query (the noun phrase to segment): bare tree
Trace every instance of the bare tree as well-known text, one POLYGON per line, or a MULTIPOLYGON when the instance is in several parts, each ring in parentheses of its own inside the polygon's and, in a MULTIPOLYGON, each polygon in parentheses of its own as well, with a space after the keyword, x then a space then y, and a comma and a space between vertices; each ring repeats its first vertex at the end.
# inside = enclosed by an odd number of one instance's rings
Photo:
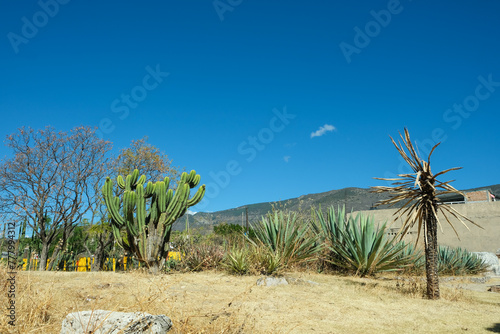
POLYGON ((168 156, 162 152, 157 147, 147 143, 148 137, 144 137, 139 140, 133 140, 130 147, 122 149, 114 165, 114 172, 116 176, 121 175, 126 175, 130 174, 136 169, 140 170, 142 174, 146 175, 148 180, 159 180, 168 175, 172 181, 178 181, 180 173, 180 168, 178 167, 172 166, 172 160, 168 159, 168 156))
POLYGON ((98 138, 95 134, 95 129, 88 127, 77 127, 68 132, 58 132, 51 127, 36 131, 28 127, 6 137, 6 144, 13 152, 13 158, 3 160, 0 166, 0 204, 3 210, 9 213, 11 218, 19 221, 26 218, 29 226, 42 243, 39 265, 39 270, 45 270, 50 244, 58 242, 55 256, 64 246, 75 226, 98 200, 97 185, 107 170, 107 161, 106 154, 111 148, 111 143, 98 138), (56 239, 62 233, 62 242, 56 239), (46 215, 52 219, 46 219, 46 215))

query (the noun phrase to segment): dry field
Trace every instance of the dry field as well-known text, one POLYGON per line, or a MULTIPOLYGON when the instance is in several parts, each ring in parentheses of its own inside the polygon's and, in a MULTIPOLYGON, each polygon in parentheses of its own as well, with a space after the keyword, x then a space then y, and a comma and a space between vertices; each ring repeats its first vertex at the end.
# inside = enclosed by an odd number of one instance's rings
MULTIPOLYGON (((442 284, 442 300, 430 301, 420 298, 425 284, 399 280, 395 277, 366 279, 299 272, 292 272, 285 276, 315 281, 319 285, 286 285, 274 287, 256 286, 257 276, 232 276, 222 272, 181 273, 152 276, 141 273, 109 273, 20 272, 17 276, 16 311, 17 320, 15 330, 8 326, 6 315, 0 319, 0 333, 59 333, 62 320, 68 312, 103 309, 128 312, 141 311, 170 316, 174 324, 174 333, 412 333, 500 333, 500 294, 486 291, 489 284, 500 284, 500 279, 489 280, 486 284, 467 285, 465 280, 442 284), (462 287, 475 288, 470 290, 462 287)), ((0 299, 1 306, 7 305, 7 297, 4 291, 0 299)), ((2 282, 6 282, 6 271, 1 269, 2 282)), ((1 283, 5 292, 7 283, 1 283)))

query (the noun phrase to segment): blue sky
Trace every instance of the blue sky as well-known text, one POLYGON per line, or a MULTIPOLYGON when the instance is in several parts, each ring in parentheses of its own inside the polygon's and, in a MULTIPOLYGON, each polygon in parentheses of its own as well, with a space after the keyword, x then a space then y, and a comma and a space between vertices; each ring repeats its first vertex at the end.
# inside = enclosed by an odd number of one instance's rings
MULTIPOLYGON (((114 142, 114 152, 147 135, 150 143, 162 149, 178 165, 197 170, 208 187, 205 201, 193 211, 215 211, 263 201, 274 201, 351 186, 366 187, 383 184, 373 178, 393 175, 405 170, 389 138, 407 127, 424 152, 437 141, 443 141, 433 158, 434 171, 459 166, 464 168, 447 176, 458 180, 453 184, 461 189, 498 183, 500 104, 500 2, 491 0, 451 2, 411 1, 275 1, 251 0, 183 1, 41 1, 0 1, 0 109, 2 116, 0 135, 7 136, 23 125, 39 129, 49 124, 62 131, 81 125, 98 126, 104 138, 114 142)), ((0 156, 8 156, 10 152, 2 146, 0 156)))

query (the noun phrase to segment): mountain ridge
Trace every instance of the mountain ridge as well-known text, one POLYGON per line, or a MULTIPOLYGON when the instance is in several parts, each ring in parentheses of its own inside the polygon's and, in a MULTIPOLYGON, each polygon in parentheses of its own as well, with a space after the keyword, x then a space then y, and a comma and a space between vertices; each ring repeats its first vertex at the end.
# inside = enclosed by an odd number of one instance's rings
MULTIPOLYGON (((388 198, 388 194, 376 194, 370 192, 371 188, 346 187, 346 188, 317 193, 313 193, 280 201, 254 203, 224 210, 213 212, 199 212, 181 217, 174 225, 173 229, 178 231, 183 230, 189 225, 190 228, 212 229, 214 225, 222 223, 244 225, 246 220, 246 208, 248 208, 249 223, 252 224, 258 221, 268 212, 274 208, 285 208, 291 211, 309 211, 311 207, 326 209, 331 206, 337 207, 341 207, 345 206, 346 211, 360 211, 373 209, 375 204, 379 201, 388 198)), ((500 195, 500 184, 493 185, 460 190, 465 192, 486 189, 490 189, 493 194, 500 195)), ((384 208, 383 205, 378 208, 384 208)))

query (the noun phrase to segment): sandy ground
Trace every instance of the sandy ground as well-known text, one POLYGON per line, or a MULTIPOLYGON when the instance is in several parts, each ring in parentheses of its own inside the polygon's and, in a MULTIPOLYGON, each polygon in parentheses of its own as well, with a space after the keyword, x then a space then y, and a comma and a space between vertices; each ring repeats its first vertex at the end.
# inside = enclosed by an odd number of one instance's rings
MULTIPOLYGON (((165 314, 172 318, 176 333, 414 333, 500 333, 500 294, 486 291, 490 285, 500 284, 500 278, 491 279, 485 283, 471 283, 469 279, 448 281, 441 284, 442 299, 437 301, 421 299, 426 282, 406 278, 398 280, 394 275, 376 279, 345 277, 322 274, 295 272, 284 276, 314 281, 320 284, 299 284, 268 287, 255 285, 259 276, 232 276, 222 272, 180 273, 154 276, 138 273, 94 273, 24 272, 18 274, 18 323, 13 333, 59 333, 63 317, 70 312, 101 309, 130 312, 141 311, 157 314, 165 314)), ((2 318, 0 330, 3 334, 8 328, 2 318)), ((2 294, 2 304, 7 302, 2 294)))

